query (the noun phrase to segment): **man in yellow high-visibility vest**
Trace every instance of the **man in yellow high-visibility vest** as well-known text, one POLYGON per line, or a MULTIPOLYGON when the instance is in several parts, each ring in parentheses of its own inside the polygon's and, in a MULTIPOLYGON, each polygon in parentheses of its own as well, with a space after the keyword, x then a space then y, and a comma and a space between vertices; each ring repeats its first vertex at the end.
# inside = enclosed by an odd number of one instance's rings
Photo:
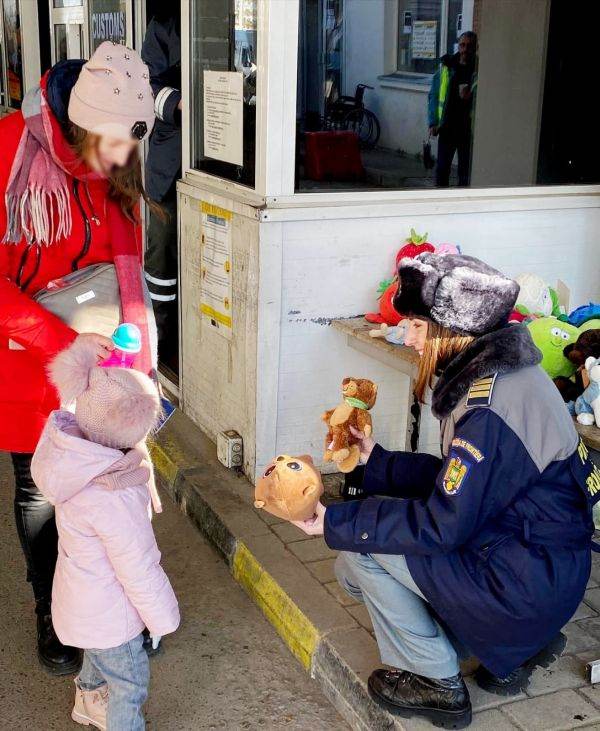
POLYGON ((473 31, 467 31, 460 36, 458 43, 459 52, 453 55, 448 54, 442 57, 440 66, 433 78, 429 94, 428 120, 430 132, 434 137, 439 135, 436 174, 436 187, 448 187, 451 168, 455 154, 458 154, 458 168, 459 186, 469 186, 471 147, 471 120, 477 80, 476 71, 477 36, 473 31))

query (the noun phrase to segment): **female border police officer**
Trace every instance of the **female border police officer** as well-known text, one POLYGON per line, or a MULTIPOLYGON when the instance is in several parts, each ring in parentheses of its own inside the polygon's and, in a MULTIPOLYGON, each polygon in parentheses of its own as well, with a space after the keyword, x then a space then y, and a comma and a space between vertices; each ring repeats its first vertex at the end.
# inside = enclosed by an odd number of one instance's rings
POLYGON ((298 525, 311 535, 323 533, 330 548, 342 550, 335 565, 339 581, 349 594, 367 604, 383 662, 394 670, 377 669, 368 680, 374 700, 400 716, 421 715, 444 727, 462 728, 472 721, 468 691, 460 673, 456 647, 462 646, 482 661, 475 680, 487 690, 507 695, 525 688, 533 668, 548 661, 565 646, 560 630, 575 612, 584 594, 591 567, 592 497, 600 486, 600 473, 592 467, 557 389, 539 366, 541 356, 524 326, 505 324, 518 295, 518 284, 473 257, 425 254, 401 261, 396 309, 412 316, 407 342, 422 354, 416 392, 420 400, 438 375, 432 394, 432 411, 440 421, 443 460, 428 454, 391 453, 360 435, 362 458, 366 464, 363 487, 369 498, 319 507, 315 519, 298 525))

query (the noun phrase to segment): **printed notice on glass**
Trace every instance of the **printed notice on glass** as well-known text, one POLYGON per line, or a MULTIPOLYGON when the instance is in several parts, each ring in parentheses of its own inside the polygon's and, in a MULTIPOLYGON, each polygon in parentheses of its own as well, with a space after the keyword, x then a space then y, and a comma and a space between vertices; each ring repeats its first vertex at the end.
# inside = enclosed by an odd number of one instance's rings
POLYGON ((435 60, 437 56, 436 48, 437 44, 437 21, 413 21, 412 44, 412 59, 418 59, 435 60))
POLYGON ((239 166, 243 166, 243 74, 235 72, 221 72, 204 70, 203 74, 204 88, 204 156, 223 161, 239 166))
POLYGON ((222 336, 231 339, 232 333, 232 212, 202 201, 201 206, 202 223, 201 244, 201 298, 200 309, 203 316, 222 336))

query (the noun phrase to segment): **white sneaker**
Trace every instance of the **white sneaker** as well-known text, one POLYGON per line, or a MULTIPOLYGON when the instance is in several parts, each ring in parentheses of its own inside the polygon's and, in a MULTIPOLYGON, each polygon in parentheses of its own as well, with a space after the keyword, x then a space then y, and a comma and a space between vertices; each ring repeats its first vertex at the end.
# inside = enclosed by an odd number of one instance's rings
POLYGON ((80 689, 75 679, 76 689, 75 702, 71 716, 76 723, 86 726, 92 726, 102 731, 106 731, 107 725, 108 688, 105 684, 96 690, 88 691, 80 689))

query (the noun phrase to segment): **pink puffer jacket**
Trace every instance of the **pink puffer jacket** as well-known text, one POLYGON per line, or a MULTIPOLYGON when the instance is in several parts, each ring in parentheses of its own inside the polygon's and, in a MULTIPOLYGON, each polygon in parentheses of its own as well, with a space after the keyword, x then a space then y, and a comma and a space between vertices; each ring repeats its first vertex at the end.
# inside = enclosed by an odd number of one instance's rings
POLYGON ((142 447, 126 453, 82 439, 72 413, 56 410, 50 416, 32 460, 32 476, 39 489, 56 508, 56 519, 59 535, 59 552, 53 587, 52 614, 55 630, 62 643, 81 648, 105 649, 118 646, 134 638, 146 626, 153 635, 164 635, 176 631, 180 619, 177 601, 169 581, 160 564, 160 555, 151 524, 149 482, 153 476, 142 447))

